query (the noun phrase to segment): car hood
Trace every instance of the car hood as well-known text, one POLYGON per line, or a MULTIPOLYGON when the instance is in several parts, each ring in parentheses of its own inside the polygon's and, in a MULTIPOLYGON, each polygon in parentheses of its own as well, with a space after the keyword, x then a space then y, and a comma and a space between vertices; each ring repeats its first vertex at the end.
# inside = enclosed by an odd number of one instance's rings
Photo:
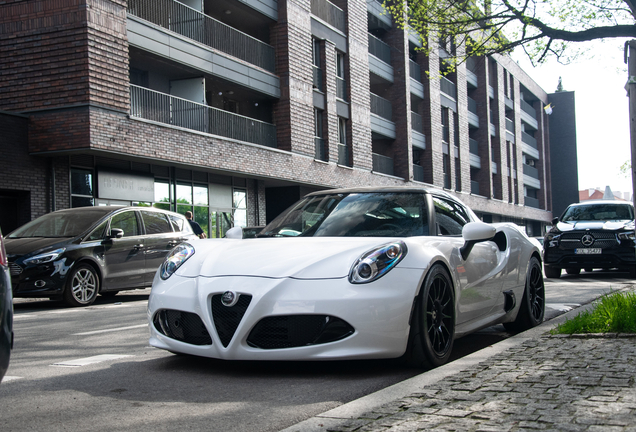
POLYGON ((53 238, 41 237, 31 237, 29 238, 5 238, 5 248, 9 259, 14 259, 21 256, 30 255, 44 251, 62 247, 68 244, 72 238, 63 238, 57 237, 53 238))
POLYGON ((222 239, 216 240, 212 239, 196 241, 191 243, 195 249, 195 253, 175 274, 186 277, 246 276, 251 277, 314 279, 327 279, 347 277, 355 260, 368 250, 395 240, 390 238, 357 238, 311 237, 309 238, 271 238, 236 240, 222 239))
POLYGON ((581 221, 563 222, 559 221, 557 225, 557 229, 562 232, 566 232, 576 230, 616 230, 623 229, 629 224, 634 221, 624 220, 622 221, 581 221))

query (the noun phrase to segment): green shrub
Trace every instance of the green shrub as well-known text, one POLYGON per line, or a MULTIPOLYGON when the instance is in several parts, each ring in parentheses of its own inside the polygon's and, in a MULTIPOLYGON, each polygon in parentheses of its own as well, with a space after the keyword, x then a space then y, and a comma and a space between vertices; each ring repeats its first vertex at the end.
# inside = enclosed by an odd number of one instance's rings
POLYGON ((575 317, 567 320, 551 331, 552 334, 606 333, 636 333, 636 292, 616 292, 602 297, 596 301, 593 309, 579 314, 575 317))

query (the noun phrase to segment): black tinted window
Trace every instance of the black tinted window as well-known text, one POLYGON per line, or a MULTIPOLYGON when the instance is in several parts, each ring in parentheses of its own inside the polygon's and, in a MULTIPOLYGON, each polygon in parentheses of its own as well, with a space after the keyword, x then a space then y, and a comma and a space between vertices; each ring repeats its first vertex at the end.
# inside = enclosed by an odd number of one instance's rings
POLYGON ((176 215, 170 214, 168 216, 173 227, 174 231, 179 232, 184 231, 184 226, 190 227, 189 224, 185 224, 186 219, 184 217, 176 215))
POLYGON ((32 221, 19 228, 9 235, 10 238, 25 237, 74 237, 86 231, 105 214, 104 210, 97 208, 95 210, 91 209, 88 211, 63 211, 50 213, 32 221))
POLYGON ((90 235, 86 238, 86 241, 93 241, 100 240, 104 238, 104 232, 106 228, 107 222, 108 221, 105 221, 92 231, 90 235))
POLYGON ((438 234, 445 235, 461 235, 462 233, 463 226, 470 221, 470 220, 465 210, 455 202, 437 197, 433 197, 438 234))
POLYGON ((111 222, 110 229, 116 228, 124 230, 124 236, 136 236, 140 234, 140 233, 135 213, 134 211, 126 211, 116 215, 111 218, 111 222))
POLYGON ((141 213, 145 228, 146 234, 150 235, 153 234, 169 233, 173 232, 170 224, 167 218, 163 213, 144 211, 142 209, 141 213))

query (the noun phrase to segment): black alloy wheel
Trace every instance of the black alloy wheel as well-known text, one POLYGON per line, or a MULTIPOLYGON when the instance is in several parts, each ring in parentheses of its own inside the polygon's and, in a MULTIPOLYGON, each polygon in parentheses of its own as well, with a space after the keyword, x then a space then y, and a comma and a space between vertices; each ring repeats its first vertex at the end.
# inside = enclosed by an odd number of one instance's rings
POLYGON ((409 365, 417 367, 435 367, 445 364, 449 359, 454 342, 455 316, 454 289, 449 274, 443 266, 438 264, 432 267, 425 279, 424 283, 415 302, 415 308, 411 323, 411 330, 407 350, 403 358, 409 365))
POLYGON ((526 284, 521 304, 515 321, 503 324, 506 330, 518 332, 527 330, 539 324, 543 321, 545 312, 545 289, 540 261, 535 257, 531 257, 526 278, 526 284))

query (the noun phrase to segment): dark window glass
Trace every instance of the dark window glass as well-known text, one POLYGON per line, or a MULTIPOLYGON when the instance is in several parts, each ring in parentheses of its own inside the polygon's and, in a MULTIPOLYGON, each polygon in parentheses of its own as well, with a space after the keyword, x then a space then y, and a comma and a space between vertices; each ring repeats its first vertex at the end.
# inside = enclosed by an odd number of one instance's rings
POLYGON ((106 213, 103 209, 97 207, 93 210, 77 212, 53 212, 36 219, 15 230, 9 237, 11 238, 28 237, 74 237, 86 231, 106 213))
POLYGON ((85 207, 94 206, 94 199, 89 197, 84 197, 74 196, 72 197, 71 198, 71 206, 72 208, 85 207))
POLYGON ((145 211, 141 211, 142 217, 144 224, 145 230, 147 235, 167 233, 173 232, 172 228, 166 216, 162 213, 145 211))
POLYGON ((73 169, 71 171, 71 194, 76 195, 84 195, 93 196, 93 175, 91 170, 73 169))
POLYGON ((185 218, 174 215, 168 215, 169 218, 172 226, 175 232, 185 231, 184 230, 184 226, 188 226, 189 228, 189 224, 185 224, 185 218))
POLYGON ((86 239, 86 241, 93 241, 100 240, 104 238, 104 233, 107 223, 107 221, 102 222, 97 228, 95 228, 92 232, 86 239))
POLYGON ((438 228, 438 235, 461 235, 463 227, 466 223, 471 222, 465 210, 455 202, 437 197, 433 197, 437 228, 438 228))
POLYGON ((111 229, 116 228, 124 230, 124 236, 136 236, 140 233, 135 213, 134 211, 127 211, 118 214, 112 217, 110 227, 111 229))

